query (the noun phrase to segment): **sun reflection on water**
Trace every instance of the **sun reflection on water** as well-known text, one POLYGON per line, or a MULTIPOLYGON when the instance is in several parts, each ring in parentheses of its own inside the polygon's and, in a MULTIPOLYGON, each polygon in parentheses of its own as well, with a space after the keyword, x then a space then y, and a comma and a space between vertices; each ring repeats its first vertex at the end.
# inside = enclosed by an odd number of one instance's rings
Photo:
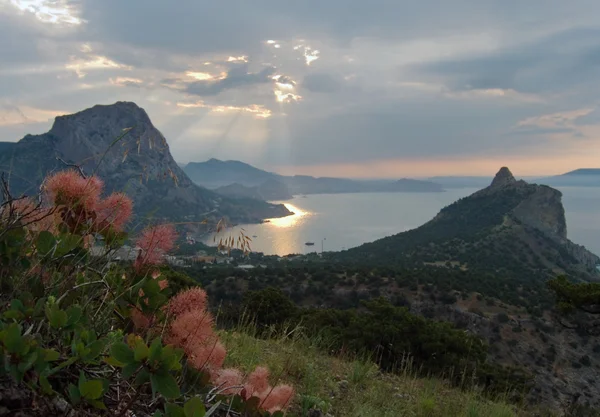
POLYGON ((294 214, 285 217, 279 218, 269 219, 269 222, 267 223, 275 227, 282 228, 289 228, 295 226, 306 216, 312 213, 303 210, 298 207, 288 203, 283 203, 286 208, 294 214))

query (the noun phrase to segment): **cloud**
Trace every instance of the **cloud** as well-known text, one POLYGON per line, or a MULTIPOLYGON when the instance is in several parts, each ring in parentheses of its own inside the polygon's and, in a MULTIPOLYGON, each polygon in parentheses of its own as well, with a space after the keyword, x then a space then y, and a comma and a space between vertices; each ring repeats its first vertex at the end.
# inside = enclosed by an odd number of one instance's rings
POLYGON ((275 67, 267 67, 256 73, 252 73, 248 72, 248 65, 244 64, 235 67, 229 70, 225 78, 214 80, 209 79, 190 83, 185 87, 185 92, 193 95, 204 96, 215 96, 226 90, 259 84, 269 83, 273 81, 271 77, 275 72, 275 67))
POLYGON ((429 166, 443 159, 469 161, 473 170, 502 160, 527 161, 545 168, 560 155, 573 162, 600 152, 600 145, 593 142, 600 134, 600 27, 597 22, 600 2, 545 0, 490 2, 472 0, 407 2, 347 0, 285 2, 270 0, 179 1, 176 6, 160 0, 11 0, 0 5, 0 37, 11 42, 0 42, 0 101, 20 110, 25 118, 5 109, 0 124, 0 140, 15 140, 27 132, 38 133, 50 125, 52 112, 73 112, 100 103, 133 100, 146 109, 157 127, 165 134, 177 159, 187 161, 211 158, 241 159, 265 167, 300 166, 325 172, 328 165, 350 170, 367 165, 370 172, 393 172, 395 162, 406 167, 429 166))
POLYGON ((312 92, 328 93, 332 93, 338 91, 341 87, 341 82, 331 74, 323 73, 315 73, 313 74, 309 74, 305 76, 302 85, 302 87, 312 92))
POLYGON ((541 93, 560 92, 597 80, 600 63, 600 29, 592 28, 577 28, 564 30, 544 36, 537 39, 482 53, 456 58, 444 59, 414 65, 413 69, 415 73, 443 80, 451 89, 464 90, 508 89, 524 93, 541 93))

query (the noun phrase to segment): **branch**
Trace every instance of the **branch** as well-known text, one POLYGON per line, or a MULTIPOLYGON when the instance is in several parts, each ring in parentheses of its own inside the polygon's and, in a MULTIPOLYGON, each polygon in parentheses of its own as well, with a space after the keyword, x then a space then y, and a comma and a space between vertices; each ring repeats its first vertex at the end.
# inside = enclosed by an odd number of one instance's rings
POLYGON ((87 179, 87 177, 80 166, 75 164, 72 164, 68 163, 61 158, 60 157, 56 157, 56 161, 57 160, 61 162, 65 165, 67 166, 76 168, 80 174, 84 179, 87 179))
POLYGON ((56 304, 59 304, 61 300, 65 297, 70 293, 79 288, 90 285, 99 284, 103 284, 108 287, 108 284, 103 280, 99 280, 97 281, 93 281, 80 284, 75 286, 68 290, 57 300, 56 304))

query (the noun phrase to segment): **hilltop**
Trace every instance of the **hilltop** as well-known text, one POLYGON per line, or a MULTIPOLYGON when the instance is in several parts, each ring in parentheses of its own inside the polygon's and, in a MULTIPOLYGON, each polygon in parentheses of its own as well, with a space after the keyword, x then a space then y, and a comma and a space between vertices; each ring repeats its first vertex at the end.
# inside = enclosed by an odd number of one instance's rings
POLYGON ((232 221, 245 222, 257 222, 263 219, 284 216, 291 213, 283 206, 270 204, 252 199, 232 200, 194 184, 177 164, 172 157, 165 137, 155 128, 146 112, 133 102, 118 102, 111 105, 98 105, 74 114, 57 117, 49 132, 39 135, 27 135, 17 143, 0 143, 0 169, 10 180, 11 191, 15 194, 35 194, 47 173, 68 168, 66 164, 77 164, 88 174, 94 173, 104 179, 107 192, 123 191, 134 200, 136 214, 183 220, 201 220, 205 218, 229 217, 232 221))
POLYGON ((554 186, 563 186, 596 187, 600 186, 600 168, 581 168, 560 175, 542 178, 535 181, 539 183, 554 186))

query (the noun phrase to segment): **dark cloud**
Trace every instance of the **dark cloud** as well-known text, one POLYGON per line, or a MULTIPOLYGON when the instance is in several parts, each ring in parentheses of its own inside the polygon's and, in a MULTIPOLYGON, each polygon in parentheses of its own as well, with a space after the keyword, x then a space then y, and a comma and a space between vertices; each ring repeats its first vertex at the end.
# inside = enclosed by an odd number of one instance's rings
POLYGON ((424 64, 418 64, 413 67, 414 73, 426 77, 440 77, 450 88, 459 90, 480 89, 513 89, 520 92, 537 93, 560 91, 586 83, 600 81, 600 28, 578 28, 558 32, 544 37, 533 42, 529 41, 509 48, 503 48, 479 55, 440 60, 424 64))
POLYGON ((330 93, 339 91, 342 85, 339 79, 330 74, 324 73, 313 73, 305 76, 301 87, 313 92, 330 93))
POLYGON ((273 82, 272 77, 275 72, 275 67, 267 67, 256 73, 252 73, 248 72, 248 65, 240 65, 229 70, 225 78, 215 81, 208 80, 204 81, 196 81, 188 84, 185 89, 187 93, 200 96, 215 96, 226 90, 260 84, 273 82))

